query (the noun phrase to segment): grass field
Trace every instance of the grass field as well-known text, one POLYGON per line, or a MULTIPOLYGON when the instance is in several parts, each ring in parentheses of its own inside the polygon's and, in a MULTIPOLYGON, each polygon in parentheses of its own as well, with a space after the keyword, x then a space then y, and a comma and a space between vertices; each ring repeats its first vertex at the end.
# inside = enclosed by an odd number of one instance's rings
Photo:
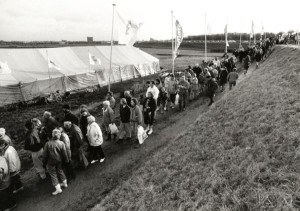
POLYGON ((238 211, 255 210, 300 210, 300 177, 299 172, 300 152, 299 148, 300 140, 300 104, 299 100, 300 78, 300 47, 286 46, 278 46, 271 56, 258 69, 244 79, 242 83, 237 86, 197 119, 184 134, 159 151, 141 167, 132 173, 132 177, 108 194, 93 210, 220 210, 225 211, 234 210, 238 211))

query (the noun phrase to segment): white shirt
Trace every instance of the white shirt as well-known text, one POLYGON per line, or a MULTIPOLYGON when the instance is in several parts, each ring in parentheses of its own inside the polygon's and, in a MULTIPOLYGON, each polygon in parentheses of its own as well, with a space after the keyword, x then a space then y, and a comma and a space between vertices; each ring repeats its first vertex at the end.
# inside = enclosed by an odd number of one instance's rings
POLYGON ((156 101, 157 100, 159 95, 159 91, 157 87, 155 85, 151 88, 152 87, 148 87, 146 94, 146 98, 148 96, 148 92, 152 92, 153 93, 153 97, 156 101))

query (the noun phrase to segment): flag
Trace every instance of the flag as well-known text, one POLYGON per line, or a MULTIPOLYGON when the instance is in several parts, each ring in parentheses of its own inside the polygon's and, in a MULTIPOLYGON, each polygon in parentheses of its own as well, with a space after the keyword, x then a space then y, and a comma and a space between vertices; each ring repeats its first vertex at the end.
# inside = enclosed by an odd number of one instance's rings
POLYGON ((95 56, 93 55, 89 52, 89 64, 92 65, 101 65, 101 60, 95 56))
POLYGON ((226 47, 229 47, 228 39, 228 35, 227 30, 228 24, 226 24, 224 30, 225 37, 226 47))
POLYGON ((250 38, 253 38, 254 36, 254 23, 252 19, 251 33, 250 31, 250 38))
POLYGON ((125 20, 117 11, 118 21, 118 34, 119 44, 122 44, 132 46, 136 42, 138 38, 138 34, 139 30, 142 25, 142 23, 137 23, 131 20, 125 20))
POLYGON ((175 59, 177 57, 178 53, 178 49, 183 39, 183 30, 178 20, 176 20, 175 25, 176 29, 175 27, 176 32, 175 41, 175 48, 173 54, 173 59, 175 59))
POLYGON ((208 23, 206 27, 207 33, 205 34, 210 35, 212 34, 212 29, 209 23, 208 23))
POLYGON ((262 36, 264 35, 264 26, 262 25, 261 37, 262 36))
POLYGON ((0 74, 10 74, 11 72, 11 70, 8 65, 7 62, 1 62, 0 60, 0 74))
POLYGON ((55 61, 53 61, 48 58, 48 68, 51 69, 61 70, 62 69, 53 62, 55 61))

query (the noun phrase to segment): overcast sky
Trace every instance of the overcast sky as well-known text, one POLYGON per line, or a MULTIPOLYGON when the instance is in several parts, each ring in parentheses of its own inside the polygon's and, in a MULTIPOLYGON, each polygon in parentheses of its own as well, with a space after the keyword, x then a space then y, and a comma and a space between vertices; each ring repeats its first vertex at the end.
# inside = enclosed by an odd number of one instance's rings
MULTIPOLYGON (((117 4, 116 8, 124 17, 124 19, 131 19, 137 22, 143 22, 139 36, 139 40, 148 40, 149 38, 160 39, 171 39, 171 10, 179 21, 183 28, 185 36, 192 35, 203 34, 205 27, 205 12, 207 15, 207 22, 210 27, 211 33, 223 33, 226 22, 228 22, 228 32, 250 32, 251 26, 251 20, 254 20, 256 32, 260 33, 263 24, 266 31, 276 32, 300 29, 300 23, 298 19, 300 0, 276 1, 253 0, 249 1, 227 0, 207 0, 205 1, 197 0, 86 0, 0 0, 0 40, 16 40, 31 41, 35 40, 39 41, 44 40, 86 40, 86 36, 93 36, 95 40, 110 40, 112 19, 112 3, 117 4)), ((117 39, 118 29, 116 24, 115 31, 115 39, 117 39)))

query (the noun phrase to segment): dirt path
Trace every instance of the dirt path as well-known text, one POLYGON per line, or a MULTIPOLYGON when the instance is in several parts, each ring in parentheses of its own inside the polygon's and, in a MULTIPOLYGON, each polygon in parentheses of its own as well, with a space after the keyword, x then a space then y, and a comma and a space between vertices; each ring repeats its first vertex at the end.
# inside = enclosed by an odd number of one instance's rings
MULTIPOLYGON (((77 172, 77 177, 62 194, 54 197, 50 195, 53 189, 50 181, 44 182, 28 182, 24 181, 25 186, 25 190, 17 196, 18 206, 16 210, 24 211, 27 210, 32 210, 36 211, 41 210, 85 210, 92 207, 103 198, 103 197, 117 186, 120 185, 132 175, 133 170, 144 164, 145 161, 156 153, 157 149, 161 148, 175 139, 195 121, 198 117, 209 109, 208 104, 209 100, 206 98, 201 98, 189 104, 185 112, 169 111, 165 114, 158 114, 157 120, 154 126, 154 133, 146 140, 147 141, 136 150, 133 142, 119 144, 112 142, 105 142, 104 147, 104 151, 107 157, 105 162, 101 164, 99 163, 91 165, 86 170, 77 172)), ((228 87, 225 92, 216 94, 216 100, 220 99, 228 91, 228 87)), ((237 84, 244 79, 247 75, 242 74, 237 84)), ((210 109, 214 109, 213 105, 210 109)), ((249 74, 252 73, 250 69, 249 74)))

